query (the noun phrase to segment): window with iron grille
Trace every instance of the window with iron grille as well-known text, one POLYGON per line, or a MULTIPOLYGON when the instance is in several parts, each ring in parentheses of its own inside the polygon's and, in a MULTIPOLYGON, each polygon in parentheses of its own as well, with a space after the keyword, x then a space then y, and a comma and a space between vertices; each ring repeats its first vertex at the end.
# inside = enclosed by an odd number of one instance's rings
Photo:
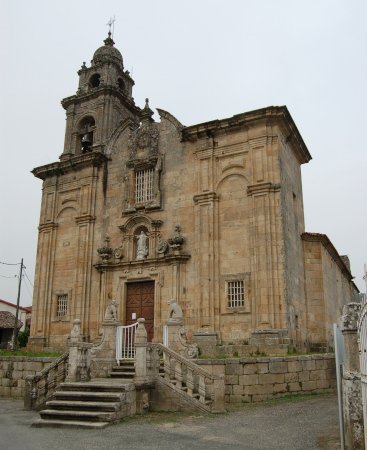
POLYGON ((240 280, 237 280, 233 281, 228 281, 227 284, 227 306, 231 308, 242 307, 246 306, 245 305, 244 286, 244 282, 240 280))
POLYGON ((68 307, 68 294, 57 295, 57 317, 64 317, 67 315, 68 307))
POLYGON ((136 203, 142 203, 147 202, 153 200, 153 176, 154 174, 153 169, 148 169, 146 170, 140 170, 135 173, 135 199, 136 203))

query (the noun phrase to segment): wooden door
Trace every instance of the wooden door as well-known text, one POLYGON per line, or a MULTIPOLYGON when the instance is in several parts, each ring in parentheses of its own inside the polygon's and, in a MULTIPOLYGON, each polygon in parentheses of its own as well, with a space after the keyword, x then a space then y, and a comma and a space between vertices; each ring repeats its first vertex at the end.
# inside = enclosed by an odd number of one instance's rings
POLYGON ((126 309, 126 326, 136 322, 138 318, 144 318, 149 342, 151 342, 154 334, 154 289, 155 285, 154 281, 128 283, 127 286, 126 309))

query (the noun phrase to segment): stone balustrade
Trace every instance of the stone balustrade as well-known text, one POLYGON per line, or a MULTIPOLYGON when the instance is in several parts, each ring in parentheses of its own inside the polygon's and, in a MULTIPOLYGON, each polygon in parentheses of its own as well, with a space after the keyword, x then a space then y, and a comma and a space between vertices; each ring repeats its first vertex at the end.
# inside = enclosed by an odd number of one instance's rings
POLYGON ((27 376, 25 380, 24 407, 29 410, 33 409, 37 409, 43 406, 48 399, 51 398, 58 385, 66 380, 68 371, 69 357, 69 353, 65 353, 51 364, 35 375, 27 376))
POLYGON ((162 355, 164 363, 164 371, 163 380, 173 388, 173 389, 184 392, 192 399, 198 401, 204 409, 213 412, 219 412, 224 410, 224 377, 211 374, 210 372, 172 350, 159 343, 150 343, 147 345, 148 353, 147 361, 148 371, 153 371, 155 378, 159 378, 159 365, 156 360, 162 355))

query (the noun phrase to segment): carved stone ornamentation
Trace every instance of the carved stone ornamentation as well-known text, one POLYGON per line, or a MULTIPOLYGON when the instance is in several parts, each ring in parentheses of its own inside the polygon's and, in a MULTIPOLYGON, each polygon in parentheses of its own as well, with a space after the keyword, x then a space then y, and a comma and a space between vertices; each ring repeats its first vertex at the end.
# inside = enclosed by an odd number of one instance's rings
POLYGON ((123 259, 124 257, 123 250, 122 246, 119 247, 114 249, 114 256, 117 261, 118 259, 118 261, 123 259))
POLYGON ((184 242, 184 238, 181 233, 181 229, 180 225, 176 225, 175 228, 172 238, 169 239, 168 242, 171 248, 176 249, 180 249, 184 242))
POLYGON ((190 358, 188 359, 193 359, 198 357, 198 345, 195 343, 189 343, 188 341, 186 328, 182 327, 178 332, 179 340, 181 344, 184 349, 183 353, 185 357, 190 358))
POLYGON ((133 131, 128 142, 129 154, 130 160, 143 159, 150 159, 158 156, 158 147, 159 133, 157 124, 154 123, 152 118, 153 112, 149 107, 148 99, 146 99, 146 104, 141 113, 141 125, 138 129, 133 131))
POLYGON ((102 247, 97 249, 97 252, 101 258, 103 262, 108 262, 111 258, 113 253, 113 249, 109 246, 110 239, 107 235, 105 238, 105 245, 102 247))
POLYGON ((157 253, 160 255, 165 255, 163 254, 167 253, 169 246, 167 241, 160 238, 159 239, 157 247, 157 253))

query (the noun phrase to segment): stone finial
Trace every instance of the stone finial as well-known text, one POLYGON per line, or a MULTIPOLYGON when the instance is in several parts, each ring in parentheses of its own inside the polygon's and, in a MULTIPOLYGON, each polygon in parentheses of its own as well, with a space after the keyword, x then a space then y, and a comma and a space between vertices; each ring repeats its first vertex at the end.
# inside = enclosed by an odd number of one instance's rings
POLYGON ((104 41, 105 45, 108 46, 112 46, 110 47, 114 46, 115 42, 113 40, 111 36, 112 36, 112 35, 111 31, 108 32, 108 36, 104 41))
POLYGON ((81 320, 79 319, 75 319, 73 322, 73 327, 70 333, 70 342, 77 342, 81 341, 81 329, 80 324, 81 326, 81 320))
POLYGON ((147 97, 145 100, 145 107, 141 110, 140 117, 140 118, 142 122, 147 122, 145 121, 151 122, 153 121, 152 117, 154 114, 154 112, 150 109, 149 104, 149 100, 147 97))
POLYGON ((171 248, 176 249, 180 249, 182 245, 184 242, 184 238, 181 233, 181 229, 180 225, 176 225, 175 228, 172 238, 169 239, 168 242, 171 248))
POLYGON ((145 319, 143 318, 138 318, 137 323, 138 321, 138 324, 135 335, 135 344, 146 344, 147 342, 147 333, 144 323, 145 325, 145 319))
POLYGON ((362 304, 353 302, 351 303, 347 303, 349 304, 343 306, 343 311, 341 319, 341 327, 342 331, 357 331, 357 328, 358 320, 360 313, 361 309, 361 305, 362 304))
POLYGON ((109 246, 110 239, 108 235, 106 235, 104 242, 104 246, 102 247, 97 249, 97 252, 101 258, 103 262, 107 262, 110 260, 113 253, 113 249, 109 246))

